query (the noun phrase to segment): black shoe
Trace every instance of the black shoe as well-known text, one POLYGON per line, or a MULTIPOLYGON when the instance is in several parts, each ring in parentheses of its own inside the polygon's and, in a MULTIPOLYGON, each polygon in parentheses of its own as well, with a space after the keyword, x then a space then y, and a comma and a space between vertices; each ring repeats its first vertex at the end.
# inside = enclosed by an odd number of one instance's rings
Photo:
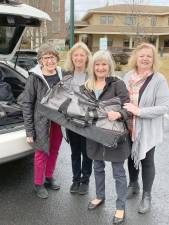
POLYGON ((95 209, 99 206, 104 203, 104 199, 97 199, 101 201, 98 202, 100 203, 94 204, 92 202, 91 200, 88 205, 88 209, 91 210, 95 209))
POLYGON ((88 183, 81 183, 79 187, 78 193, 81 195, 84 195, 88 193, 89 185, 88 183))
POLYGON ((125 219, 125 212, 124 210, 124 214, 122 218, 121 218, 114 216, 113 219, 113 224, 119 225, 120 224, 124 223, 125 219))
POLYGON ((46 178, 45 182, 45 186, 53 190, 59 190, 60 189, 60 185, 58 185, 55 179, 51 177, 52 178, 46 178))
POLYGON ((130 199, 137 195, 139 193, 140 189, 138 182, 131 182, 127 188, 127 199, 130 199))
POLYGON ((145 192, 144 191, 143 196, 138 209, 138 213, 144 214, 150 211, 151 207, 151 194, 147 192, 145 192))
POLYGON ((48 198, 48 192, 45 187, 44 185, 35 185, 35 189, 36 195, 40 198, 44 199, 48 198))
POLYGON ((78 193, 79 192, 79 188, 80 184, 79 182, 73 182, 70 188, 70 193, 78 193))

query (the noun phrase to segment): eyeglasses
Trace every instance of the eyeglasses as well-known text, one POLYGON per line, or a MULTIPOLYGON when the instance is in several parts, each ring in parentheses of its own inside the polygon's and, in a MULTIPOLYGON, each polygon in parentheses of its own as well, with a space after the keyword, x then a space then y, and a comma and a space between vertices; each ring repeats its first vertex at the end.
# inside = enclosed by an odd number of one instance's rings
POLYGON ((49 57, 45 56, 41 58, 43 59, 41 60, 47 61, 52 60, 50 61, 55 61, 56 59, 56 57, 54 56, 47 56, 49 57))

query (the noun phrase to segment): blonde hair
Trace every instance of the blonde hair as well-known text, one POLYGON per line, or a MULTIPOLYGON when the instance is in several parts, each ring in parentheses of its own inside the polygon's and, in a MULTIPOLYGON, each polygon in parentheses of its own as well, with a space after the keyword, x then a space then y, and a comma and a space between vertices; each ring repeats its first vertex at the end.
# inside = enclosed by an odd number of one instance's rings
POLYGON ((100 50, 96 52, 95 52, 92 59, 92 65, 91 63, 92 69, 91 74, 89 74, 89 77, 85 84, 85 87, 90 90, 94 90, 95 88, 96 76, 94 72, 94 67, 96 62, 99 61, 103 60, 106 61, 106 62, 109 66, 109 74, 106 76, 110 77, 108 76, 114 76, 114 72, 115 64, 110 52, 106 50, 100 50))
POLYGON ((128 64, 131 69, 137 69, 137 53, 141 50, 147 48, 147 49, 151 49, 153 53, 153 71, 157 71, 158 69, 158 56, 155 46, 149 43, 141 43, 141 44, 137 46, 135 50, 133 50, 133 51, 129 59, 129 60, 128 64))
POLYGON ((92 57, 91 53, 89 49, 86 45, 85 43, 81 42, 76 42, 78 43, 74 44, 72 48, 68 51, 64 67, 65 70, 68 71, 73 72, 75 68, 74 69, 74 65, 72 59, 72 55, 77 49, 81 49, 85 51, 87 57, 86 68, 85 72, 88 74, 91 73, 91 61, 92 57))

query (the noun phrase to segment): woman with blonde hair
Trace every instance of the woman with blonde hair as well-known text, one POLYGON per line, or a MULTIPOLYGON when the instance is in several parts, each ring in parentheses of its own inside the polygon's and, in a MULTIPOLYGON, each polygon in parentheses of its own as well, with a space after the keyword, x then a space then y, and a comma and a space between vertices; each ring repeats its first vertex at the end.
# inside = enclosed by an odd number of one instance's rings
POLYGON ((132 142, 132 153, 128 160, 129 180, 130 178, 127 194, 128 199, 139 193, 138 174, 139 176, 139 163, 142 167, 142 176, 143 188, 142 199, 138 208, 138 212, 143 214, 149 211, 151 207, 151 191, 155 175, 154 154, 156 146, 163 141, 163 116, 169 109, 169 90, 167 82, 164 76, 158 72, 158 59, 156 49, 152 44, 146 43, 142 43, 134 50, 129 61, 132 70, 125 75, 124 80, 130 93, 130 103, 126 103, 124 107, 126 110, 134 115, 129 127, 131 132, 132 142))
MULTIPOLYGON (((117 149, 110 148, 103 145, 92 140, 87 140, 87 153, 90 158, 94 160, 94 171, 96 190, 96 197, 89 202, 88 209, 91 210, 95 209, 103 203, 105 199, 105 161, 110 161, 112 166, 113 172, 113 176, 115 180, 116 192, 117 196, 116 205, 116 211, 113 220, 113 224, 120 224, 124 222, 125 216, 125 207, 127 186, 127 182, 124 168, 123 166, 125 159, 127 159, 130 153, 130 145, 128 141, 125 142, 118 145, 117 149)), ((86 82, 82 89, 87 96, 98 101, 104 101, 118 98, 121 103, 121 107, 127 102, 129 102, 128 92, 125 85, 123 81, 118 78, 114 76, 114 64, 111 56, 108 51, 101 50, 96 52, 93 56, 92 74, 86 82)), ((117 120, 125 120, 131 115, 124 109, 122 108, 118 111, 108 111, 107 116, 110 121, 117 120)))
MULTIPOLYGON (((88 193, 89 181, 92 171, 92 160, 88 158, 87 154, 86 153, 86 138, 70 130, 67 130, 67 134, 69 142, 70 142, 71 150, 72 169, 73 175, 73 182, 70 188, 70 192, 73 193, 78 193, 82 195, 88 193)), ((90 67, 91 59, 91 55, 90 51, 86 45, 82 42, 77 42, 68 52, 65 64, 65 70, 69 71, 72 76, 72 82, 71 82, 73 90, 79 90, 79 87, 84 84, 90 72, 91 66, 90 67)))

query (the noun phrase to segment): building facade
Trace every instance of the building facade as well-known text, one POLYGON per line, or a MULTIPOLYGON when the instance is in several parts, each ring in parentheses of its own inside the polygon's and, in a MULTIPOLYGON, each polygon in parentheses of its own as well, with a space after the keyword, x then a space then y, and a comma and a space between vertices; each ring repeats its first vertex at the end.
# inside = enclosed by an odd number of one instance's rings
POLYGON ((30 5, 40 9, 44 11, 49 14, 52 20, 53 21, 45 21, 43 22, 41 27, 39 28, 32 28, 27 31, 27 37, 31 37, 31 48, 37 48, 44 42, 48 42, 52 44, 56 45, 56 48, 60 49, 64 48, 65 44, 65 40, 67 35, 66 33, 65 14, 65 0, 47 0, 49 1, 43 0, 25 0, 21 1, 23 2, 30 5))
POLYGON ((134 48, 137 44, 143 41, 149 42, 154 44, 159 51, 169 52, 169 6, 161 6, 139 5, 119 4, 121 5, 113 5, 95 9, 89 10, 85 16, 80 21, 75 24, 75 31, 76 39, 81 40, 86 42, 92 51, 97 50, 100 46, 100 42, 101 38, 105 38, 107 41, 107 45, 108 49, 112 50, 130 50, 134 48))

